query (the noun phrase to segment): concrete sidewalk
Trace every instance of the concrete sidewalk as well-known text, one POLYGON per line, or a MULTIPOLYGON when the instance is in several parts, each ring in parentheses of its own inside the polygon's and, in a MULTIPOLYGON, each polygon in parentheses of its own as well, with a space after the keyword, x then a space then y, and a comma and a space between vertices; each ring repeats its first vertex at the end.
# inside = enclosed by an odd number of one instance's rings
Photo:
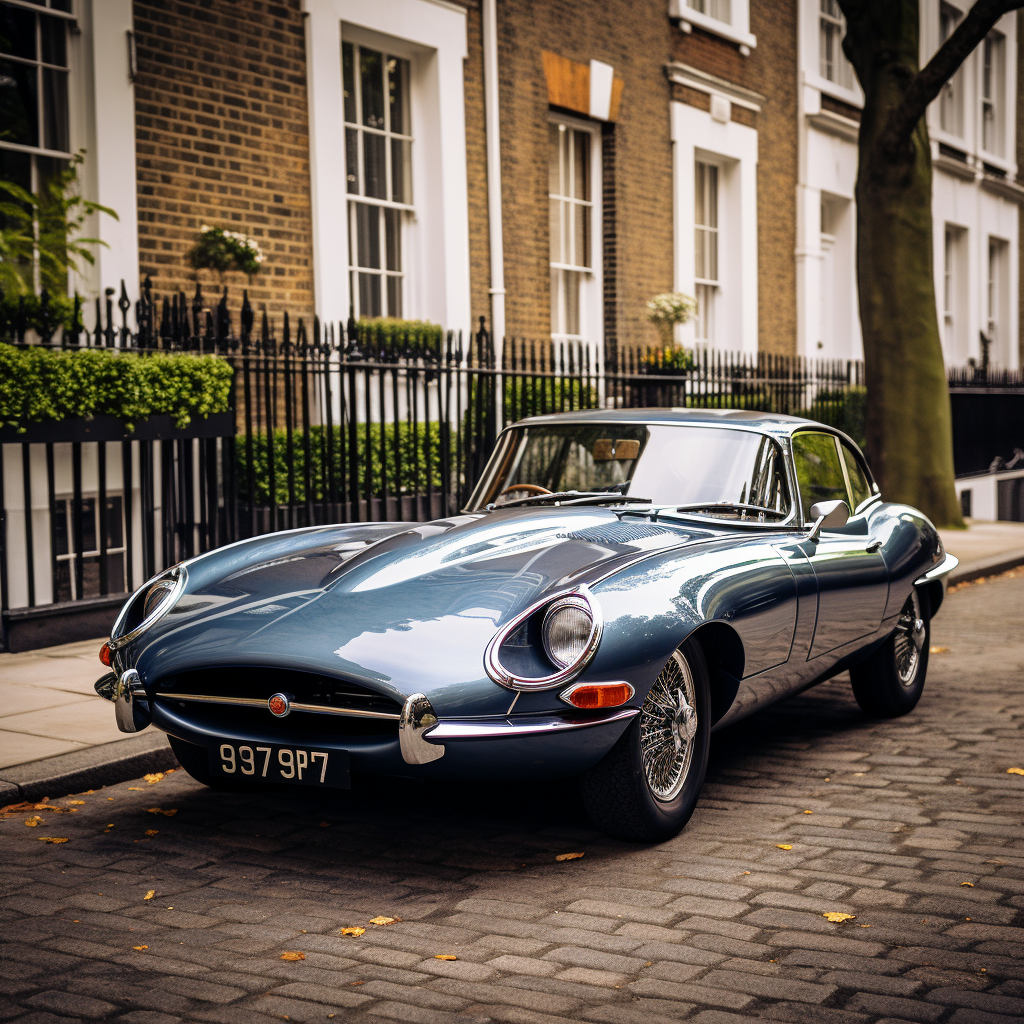
MULTIPOLYGON (((175 763, 163 734, 151 729, 138 736, 126 737, 117 730, 111 705, 94 694, 93 684, 105 671, 97 656, 104 638, 17 654, 0 653, 0 803, 7 802, 14 786, 24 799, 42 795, 50 785, 54 792, 74 782, 84 788, 116 780, 117 765, 123 761, 126 779, 146 768, 156 770, 175 763), (95 776, 104 782, 88 781, 95 776)), ((976 522, 964 531, 940 531, 946 548, 961 561, 951 581, 963 582, 1024 565, 1024 523, 976 522)))

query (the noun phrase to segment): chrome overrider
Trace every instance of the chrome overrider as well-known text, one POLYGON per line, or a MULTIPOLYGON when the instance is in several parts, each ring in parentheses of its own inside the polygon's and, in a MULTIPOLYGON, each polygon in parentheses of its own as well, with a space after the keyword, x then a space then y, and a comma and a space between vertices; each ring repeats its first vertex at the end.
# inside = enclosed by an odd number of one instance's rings
POLYGON ((138 732, 148 727, 152 719, 148 696, 138 672, 130 667, 119 676, 114 673, 108 673, 94 684, 94 688, 98 695, 114 703, 116 724, 121 732, 128 733, 138 732))

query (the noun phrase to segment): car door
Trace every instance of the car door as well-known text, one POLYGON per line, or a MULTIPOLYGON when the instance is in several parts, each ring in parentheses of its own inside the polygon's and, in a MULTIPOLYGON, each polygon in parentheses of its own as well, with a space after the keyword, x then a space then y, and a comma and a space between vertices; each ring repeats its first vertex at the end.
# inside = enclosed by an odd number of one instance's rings
POLYGON ((814 571, 818 594, 815 630, 809 654, 810 660, 874 632, 880 627, 888 595, 888 576, 879 541, 871 532, 870 513, 873 506, 870 483, 857 455, 835 435, 824 431, 809 430, 796 433, 793 438, 793 453, 804 523, 812 523, 810 508, 815 502, 842 499, 853 512, 846 526, 822 530, 817 541, 804 541, 804 551, 814 571))

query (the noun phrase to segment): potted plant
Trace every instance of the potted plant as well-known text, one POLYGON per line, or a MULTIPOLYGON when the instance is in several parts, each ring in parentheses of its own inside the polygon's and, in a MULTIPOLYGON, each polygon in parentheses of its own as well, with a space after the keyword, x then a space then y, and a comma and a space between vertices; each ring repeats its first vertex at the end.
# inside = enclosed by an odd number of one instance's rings
POLYGON ((228 270, 237 270, 246 274, 250 280, 259 272, 265 260, 265 255, 256 240, 240 232, 229 231, 217 226, 201 225, 199 240, 186 255, 187 262, 194 270, 207 269, 217 272, 220 277, 228 270))
POLYGON ((697 302, 692 297, 680 292, 667 292, 656 295, 647 302, 648 320, 656 325, 661 336, 661 346, 645 355, 643 366, 648 373, 677 375, 686 373, 694 364, 693 351, 675 343, 675 326, 687 323, 696 312, 697 302))

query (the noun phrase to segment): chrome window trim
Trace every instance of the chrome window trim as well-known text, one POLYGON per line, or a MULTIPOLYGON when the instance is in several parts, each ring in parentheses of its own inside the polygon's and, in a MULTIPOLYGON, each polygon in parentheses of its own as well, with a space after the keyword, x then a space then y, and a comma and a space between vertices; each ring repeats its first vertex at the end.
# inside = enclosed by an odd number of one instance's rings
POLYGON ((551 689, 570 681, 580 674, 592 658, 600 642, 604 624, 600 606, 586 585, 580 585, 575 587, 547 596, 529 606, 514 617, 493 635, 484 652, 484 667, 489 678, 503 687, 513 690, 530 691, 551 689), (541 609, 569 596, 579 596, 588 604, 593 620, 593 625, 590 637, 582 655, 574 664, 546 676, 525 679, 510 672, 501 663, 499 656, 500 648, 507 638, 525 621, 541 609))
POLYGON ((111 651, 116 651, 135 640, 150 628, 172 608, 187 585, 188 573, 184 564, 179 564, 166 570, 149 580, 132 595, 122 608, 112 628, 108 645, 111 651), (166 600, 134 629, 123 636, 117 636, 129 609, 145 593, 151 588, 171 580, 171 586, 165 587, 171 596, 166 600))
MULTIPOLYGON (((261 708, 269 711, 268 699, 252 698, 224 697, 166 692, 155 693, 155 698, 173 701, 198 702, 261 708)), ((340 708, 290 701, 290 710, 321 714, 380 719, 399 721, 401 717, 400 713, 379 712, 355 708, 340 708)))

